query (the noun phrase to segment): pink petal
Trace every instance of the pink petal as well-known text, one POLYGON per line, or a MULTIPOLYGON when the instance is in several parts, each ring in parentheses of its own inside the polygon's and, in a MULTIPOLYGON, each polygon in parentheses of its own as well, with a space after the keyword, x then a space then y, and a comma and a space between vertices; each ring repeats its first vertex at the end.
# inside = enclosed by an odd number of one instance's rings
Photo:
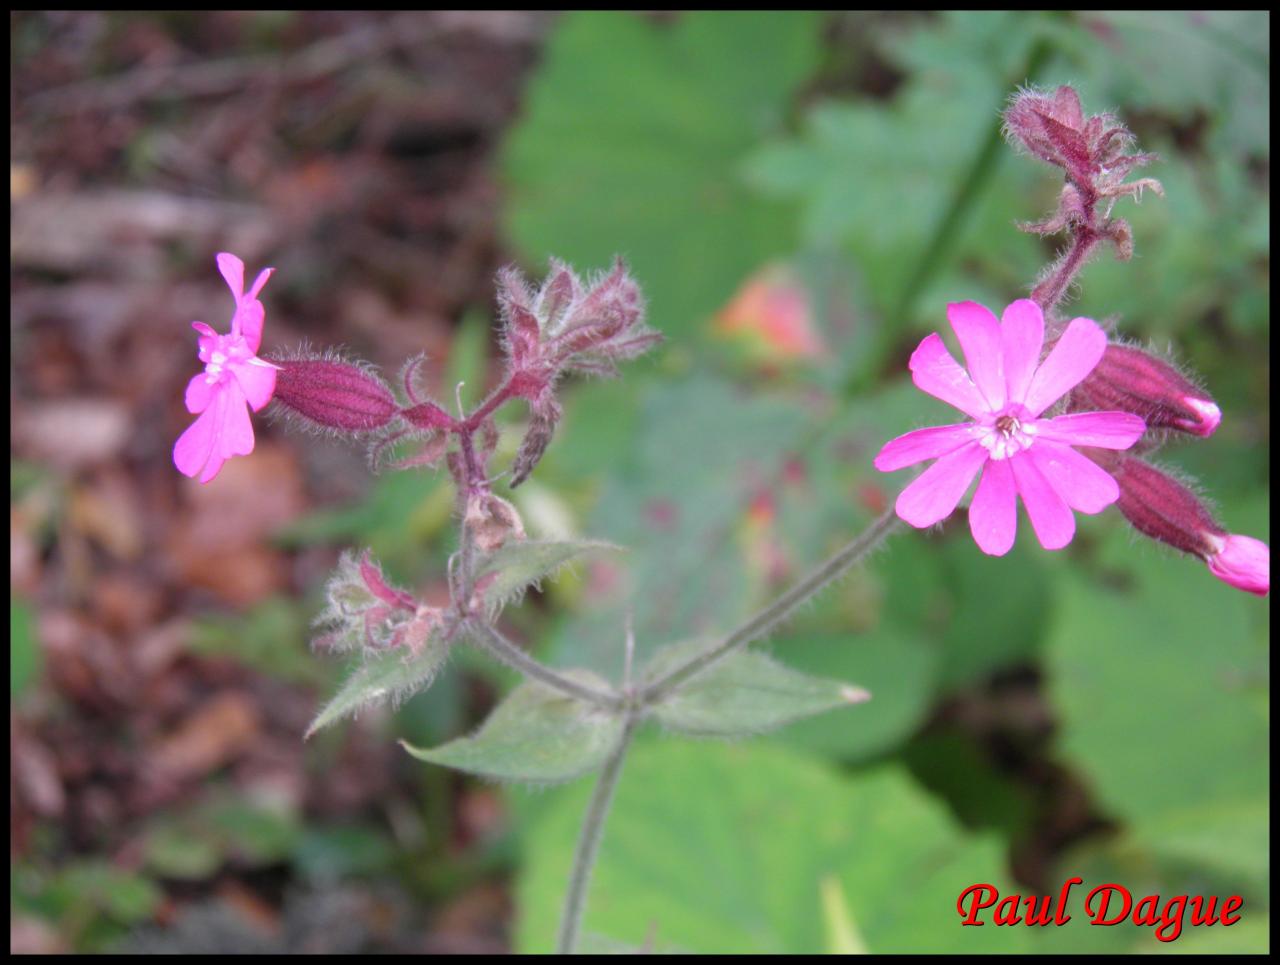
POLYGON ((261 301, 243 301, 233 316, 231 324, 231 331, 233 335, 238 334, 243 337, 250 351, 256 354, 260 346, 262 335, 265 311, 261 301))
POLYGON ((257 299, 264 286, 274 272, 275 268, 265 268, 259 273, 250 289, 246 294, 246 299, 257 299))
POLYGON ((985 399, 989 411, 1001 408, 1006 400, 1002 336, 1000 322, 988 308, 973 301, 950 303, 947 308, 948 318, 960 342, 970 376, 985 399))
POLYGON ((1128 449, 1142 436, 1146 428, 1145 422, 1134 413, 1117 412, 1094 412, 1066 414, 1050 420, 1036 420, 1032 425, 1036 428, 1037 438, 1074 445, 1120 450, 1128 449))
POLYGON ((1094 462, 1067 446, 1039 439, 1025 452, 1056 491, 1073 510, 1089 514, 1100 512, 1119 498, 1119 486, 1113 477, 1094 462))
POLYGON ((174 465, 185 475, 193 478, 206 468, 215 449, 217 420, 216 407, 205 411, 193 424, 188 427, 175 443, 173 454, 174 465))
POLYGON ((928 527, 950 515, 954 510, 988 456, 987 450, 978 443, 972 443, 942 457, 906 487, 896 500, 897 515, 911 525, 919 528, 928 527))
POLYGON ((1096 367, 1106 347, 1107 339, 1105 332, 1092 320, 1085 318, 1075 318, 1070 324, 1032 378, 1024 403, 1032 416, 1037 416, 1082 381, 1096 367))
POLYGON ((973 440, 971 424, 960 424, 933 427, 912 431, 887 442, 874 460, 875 468, 883 472, 889 472, 930 459, 942 456, 973 440))
POLYGON ((253 364, 253 362, 239 362, 231 365, 230 369, 238 383, 248 404, 254 411, 258 411, 270 401, 275 389, 277 369, 265 364, 253 364))
POLYGON ((969 509, 969 520, 971 532, 977 545, 984 553, 994 556, 1004 556, 1013 545, 1016 534, 1017 515, 1016 488, 1009 460, 989 460, 986 465, 969 509))
POLYGON ((253 451, 255 439, 245 397, 237 381, 233 379, 224 383, 225 388, 220 399, 222 406, 219 445, 219 451, 226 457, 237 455, 247 455, 253 451))
POLYGON ((976 418, 980 418, 991 411, 967 373, 955 361, 936 332, 924 339, 913 354, 909 364, 915 385, 923 391, 976 418))
POLYGON ((210 383, 205 373, 202 372, 192 377, 187 386, 185 393, 185 402, 187 410, 194 414, 205 412, 213 398, 215 389, 215 383, 210 383))
POLYGON ((1068 505, 1028 456, 1026 450, 1009 459, 1017 488, 1029 515, 1034 530, 1042 546, 1048 550, 1061 549, 1070 543, 1075 531, 1074 515, 1068 505))
POLYGON ((1208 559, 1209 569, 1216 577, 1237 588, 1262 596, 1269 593, 1269 546, 1261 541, 1247 536, 1229 534, 1222 541, 1222 549, 1208 559))
POLYGON ((213 338, 217 338, 217 332, 208 324, 201 321, 193 321, 191 324, 192 328, 196 330, 206 337, 213 338))
POLYGON ((238 304, 241 300, 244 292, 244 264, 242 260, 233 254, 224 252, 217 254, 216 259, 219 270, 232 292, 238 304))
POLYGON ((1004 359, 1004 368, 1009 401, 1022 402, 1026 395, 1037 366, 1043 345, 1044 331, 1043 313, 1038 305, 1030 299, 1019 299, 1008 306, 1002 316, 1002 339, 1004 359))

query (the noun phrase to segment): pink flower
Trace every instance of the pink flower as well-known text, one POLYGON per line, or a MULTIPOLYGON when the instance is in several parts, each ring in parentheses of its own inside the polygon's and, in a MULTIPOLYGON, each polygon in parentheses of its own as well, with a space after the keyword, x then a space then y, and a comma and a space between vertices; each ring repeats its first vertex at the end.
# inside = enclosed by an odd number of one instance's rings
POLYGON ((1212 537, 1215 552, 1208 559, 1208 566, 1213 575, 1232 586, 1264 597, 1269 591, 1269 545, 1251 537, 1234 534, 1228 534, 1222 537, 1212 537))
POLYGON ((178 438, 173 451, 174 465, 185 475, 199 478, 201 483, 210 483, 230 456, 252 453, 255 439, 246 404, 256 412, 269 403, 275 388, 277 367, 255 356, 261 341, 265 310, 257 296, 275 269, 263 269, 248 292, 244 291, 244 263, 231 253, 219 253, 216 260, 220 271, 237 301, 229 335, 221 335, 202 321, 191 322, 199 333, 199 357, 206 371, 193 377, 186 388, 185 401, 188 411, 200 417, 178 438))
POLYGON ((892 471, 930 459, 938 460, 904 489, 895 503, 898 516, 915 527, 928 527, 950 515, 977 475, 982 474, 969 510, 970 529, 981 551, 1002 556, 1013 546, 1016 530, 1016 498, 1020 495, 1041 545, 1049 550, 1065 547, 1075 535, 1073 510, 1093 515, 1117 500, 1120 490, 1111 475, 1070 447, 1083 446, 1125 450, 1146 431, 1142 417, 1126 412, 1084 412, 1043 419, 1040 415, 1090 374, 1106 350, 1107 336, 1093 320, 1076 317, 1041 363, 1045 321, 1037 303, 1023 298, 1009 305, 1000 321, 985 307, 973 302, 951 303, 947 315, 963 349, 968 371, 957 364, 936 332, 925 338, 909 360, 915 386, 966 413, 974 421, 913 431, 888 442, 874 460, 877 470, 892 471))

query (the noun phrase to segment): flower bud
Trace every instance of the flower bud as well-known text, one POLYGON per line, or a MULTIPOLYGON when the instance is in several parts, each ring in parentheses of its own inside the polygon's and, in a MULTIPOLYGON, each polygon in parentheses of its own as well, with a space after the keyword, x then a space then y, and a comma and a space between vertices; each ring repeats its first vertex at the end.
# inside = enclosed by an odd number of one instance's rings
POLYGON ((418 429, 430 430, 448 428, 454 425, 454 420, 442 407, 430 402, 424 402, 400 411, 405 420, 418 429))
POLYGON ((1129 346, 1109 344, 1098 364, 1086 379, 1073 391, 1069 408, 1076 411, 1126 411, 1140 415, 1149 427, 1174 429, 1206 437, 1212 434, 1221 420, 1221 411, 1208 394, 1196 387, 1167 362, 1148 352, 1129 346))
MULTIPOLYGON (((1123 181, 1134 168, 1150 163, 1155 157, 1150 154, 1125 154, 1133 145, 1134 137, 1115 116, 1108 114, 1085 116, 1077 93, 1071 87, 1061 86, 1051 94, 1031 89, 1022 90, 1014 96, 1004 115, 1004 128, 1007 139, 1048 163, 1063 168, 1069 180, 1086 193, 1095 197, 1109 197, 1124 194, 1139 197, 1143 189, 1162 190, 1158 182, 1148 178, 1126 185, 1123 181)), ((1124 250, 1124 239, 1116 239, 1117 246, 1124 250)))
POLYGON ((541 328, 538 317, 533 308, 533 296, 519 272, 513 268, 504 268, 499 272, 497 285, 499 309, 505 346, 512 363, 518 367, 530 360, 538 350, 541 338, 541 328))
POLYGON ((392 393, 379 377, 361 365, 332 358, 314 357, 279 361, 274 398, 285 409, 313 427, 356 433, 378 429, 388 425, 396 415, 398 407, 392 393))
POLYGON ((398 645, 403 639, 403 631, 420 608, 413 595, 388 583, 369 552, 365 551, 359 558, 351 553, 344 553, 326 587, 327 605, 315 622, 328 630, 316 643, 336 650, 377 649, 398 645))
POLYGON ((543 455, 554 433, 557 424, 562 414, 562 408, 555 400, 553 395, 548 391, 543 393, 533 405, 531 419, 513 464, 510 485, 513 489, 520 485, 528 477, 543 455))
POLYGON ((1217 577, 1230 585, 1257 595, 1264 596, 1269 592, 1269 546, 1261 541, 1247 536, 1229 534, 1216 540, 1220 548, 1208 560, 1209 569, 1217 577))
POLYGON ((1122 455, 1106 466, 1118 483, 1120 491, 1117 506, 1128 521, 1145 535, 1204 560, 1216 577, 1233 586, 1261 596, 1269 591, 1269 549, 1266 544, 1250 537, 1228 534, 1191 490, 1168 474, 1135 457, 1122 455))

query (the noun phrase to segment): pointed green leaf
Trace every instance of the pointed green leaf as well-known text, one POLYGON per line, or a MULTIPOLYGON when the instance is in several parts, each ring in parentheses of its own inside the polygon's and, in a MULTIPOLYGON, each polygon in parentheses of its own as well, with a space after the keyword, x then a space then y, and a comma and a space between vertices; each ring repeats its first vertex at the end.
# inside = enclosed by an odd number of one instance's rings
MULTIPOLYGON (((654 709, 654 716, 671 730, 697 735, 726 736, 763 733, 826 711, 863 702, 871 697, 866 690, 846 683, 812 676, 795 671, 760 652, 745 650, 734 653, 693 677, 654 709)), ((666 646, 656 655, 646 671, 647 679, 655 680, 711 645, 708 641, 694 640, 666 646)))
POLYGON ((476 584, 486 600, 494 607, 503 604, 524 591, 528 586, 536 584, 582 554, 592 550, 619 550, 618 546, 604 541, 588 540, 551 541, 512 539, 496 550, 481 557, 476 566, 476 584))
MULTIPOLYGON (((496 779, 547 782, 568 781, 600 767, 618 744, 624 726, 621 716, 563 694, 536 682, 526 682, 517 687, 493 712, 474 735, 457 739, 433 749, 416 748, 401 740, 406 751, 421 760, 496 779)), ((569 670, 562 675, 584 684, 607 690, 606 681, 587 670, 569 670)))
POLYGON ((405 648, 397 648, 367 658, 359 665, 308 728, 306 737, 373 702, 406 698, 429 684, 446 659, 449 650, 448 643, 438 636, 431 636, 415 654, 405 648))

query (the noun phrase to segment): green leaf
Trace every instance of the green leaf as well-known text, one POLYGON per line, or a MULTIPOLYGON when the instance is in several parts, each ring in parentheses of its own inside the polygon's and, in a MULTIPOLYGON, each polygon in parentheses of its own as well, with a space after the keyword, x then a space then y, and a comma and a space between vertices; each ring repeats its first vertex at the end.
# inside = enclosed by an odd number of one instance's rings
POLYGON ((1115 532, 1104 548, 1095 570, 1117 574, 1108 586, 1091 583, 1071 570, 1061 573, 1059 606, 1048 642, 1052 698, 1059 710, 1061 747, 1084 774, 1105 811, 1130 825, 1134 840, 1157 854, 1192 858, 1257 876, 1267 843, 1269 643, 1255 634, 1250 615, 1265 614, 1265 604, 1216 580, 1194 559, 1158 554, 1148 545, 1133 546, 1123 533, 1115 532))
POLYGON ((653 308, 652 323, 669 336, 692 331, 727 299, 747 273, 791 246, 793 219, 785 207, 750 196, 735 174, 737 164, 765 133, 780 126, 791 97, 818 64, 818 16, 799 12, 685 12, 674 24, 658 25, 626 12, 578 12, 560 18, 525 98, 525 116, 505 145, 504 164, 509 192, 508 228, 527 258, 540 262, 552 253, 586 268, 601 267, 615 250, 628 258, 653 308))
MULTIPOLYGON (((673 731, 694 735, 727 736, 764 733, 800 719, 868 700, 871 695, 865 690, 843 682, 815 677, 795 671, 760 652, 740 649, 694 677, 653 709, 655 718, 673 731)), ((713 641, 703 640, 672 644, 659 651, 647 669, 646 678, 654 681, 705 649, 713 641)))
POLYGON ((306 732, 306 737, 371 703, 402 699, 427 686, 444 663, 449 653, 449 644, 438 635, 432 635, 416 654, 400 648, 367 657, 349 676, 336 694, 316 717, 306 732))
POLYGON ((315 828, 306 830, 301 836, 294 849, 293 858, 301 873, 313 879, 332 880, 355 875, 368 875, 384 871, 395 858, 396 850, 385 834, 366 826, 354 825, 315 828))
MULTIPOLYGON (((642 945, 648 937, 699 953, 817 953, 829 950, 830 907, 822 901, 835 879, 848 921, 855 922, 863 943, 872 953, 1018 951, 1028 947, 1027 930, 958 927, 955 896, 977 880, 1007 889, 999 842, 963 834, 941 806, 894 766, 846 776, 794 750, 757 742, 745 744, 651 740, 638 743, 624 766, 585 907, 584 936, 603 935, 622 944, 642 945)), ((550 951, 589 787, 573 787, 540 809, 526 836, 526 860, 517 879, 516 949, 527 954, 550 951)))
MULTIPOLYGON (((631 584, 619 599, 593 600, 597 607, 566 628, 556 643, 555 656, 561 663, 612 671, 617 654, 599 646, 602 639, 616 639, 622 618, 602 604, 634 605, 634 601, 656 601, 635 608, 637 651, 642 660, 652 656, 654 643, 714 633, 740 619, 752 603, 745 556, 732 536, 761 480, 780 466, 806 426, 806 412, 788 398, 747 393, 719 379, 705 376, 655 388, 646 393, 638 437, 632 442, 626 459, 613 468, 587 529, 631 548, 625 560, 631 584)), ((616 579, 613 585, 627 587, 627 579, 616 579)))
POLYGON ((35 637, 31 610, 27 604, 11 597, 11 699, 15 699, 25 692, 39 673, 41 664, 41 653, 35 637))
POLYGON ((518 596, 530 585, 538 585, 542 579, 552 575, 560 568, 586 552, 597 550, 621 550, 619 546, 607 542, 594 540, 546 541, 511 539, 493 552, 481 556, 476 565, 475 579, 485 598, 492 605, 503 604, 518 596))
MULTIPOLYGON (((401 740, 405 749, 417 759, 494 779, 554 783, 573 779, 599 768, 618 745, 624 727, 622 717, 534 682, 525 682, 514 689, 494 710, 474 735, 460 738, 433 749, 417 748, 401 740)), ((596 675, 579 669, 561 672, 570 679, 607 690, 607 683, 596 675)))

